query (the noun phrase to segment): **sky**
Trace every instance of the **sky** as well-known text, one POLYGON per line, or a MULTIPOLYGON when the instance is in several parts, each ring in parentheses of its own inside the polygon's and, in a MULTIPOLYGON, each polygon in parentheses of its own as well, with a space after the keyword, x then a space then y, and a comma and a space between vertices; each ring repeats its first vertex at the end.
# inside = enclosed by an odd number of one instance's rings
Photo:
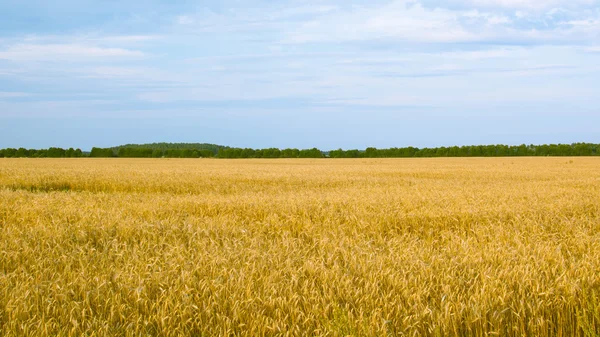
POLYGON ((88 149, 131 143, 162 142, 203 142, 254 148, 279 147, 338 149, 415 146, 419 147, 482 144, 600 143, 600 0, 280 0, 169 1, 165 0, 0 0, 0 147, 46 148, 52 146, 88 149))

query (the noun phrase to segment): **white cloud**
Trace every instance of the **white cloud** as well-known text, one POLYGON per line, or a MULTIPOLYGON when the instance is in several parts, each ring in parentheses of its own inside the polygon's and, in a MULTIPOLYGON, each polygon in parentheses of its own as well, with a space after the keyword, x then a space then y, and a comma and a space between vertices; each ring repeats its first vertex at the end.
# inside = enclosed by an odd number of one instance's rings
POLYGON ((0 92, 0 99, 5 98, 10 98, 25 97, 29 96, 32 94, 21 92, 0 92))
POLYGON ((472 61, 486 59, 506 58, 514 55, 522 49, 520 48, 497 48, 493 49, 489 49, 473 51, 447 52, 441 53, 441 56, 445 58, 454 58, 463 60, 468 61, 472 61))
POLYGON ((163 70, 158 67, 124 66, 95 66, 83 65, 79 67, 71 67, 67 69, 63 69, 62 72, 78 79, 92 79, 101 82, 109 79, 112 87, 128 88, 151 87, 168 88, 185 86, 195 82, 189 74, 191 71, 171 72, 163 70))
MULTIPOLYGON (((468 9, 446 8, 442 5, 434 6, 430 3, 426 6, 419 1, 397 0, 387 4, 361 7, 349 7, 300 23, 284 32, 283 42, 293 44, 325 42, 387 41, 417 43, 448 43, 483 42, 499 44, 545 44, 549 43, 570 44, 595 38, 600 34, 600 10, 574 10, 558 9, 551 6, 546 7, 544 1, 489 1, 481 0, 468 9), (482 5, 502 4, 508 7, 514 6, 512 14, 500 9, 482 5), (527 10, 530 8, 546 8, 539 12, 527 10)), ((555 5, 567 4, 563 1, 554 1, 555 5)))
POLYGON ((591 27, 600 27, 600 20, 598 19, 585 19, 581 20, 574 20, 565 22, 564 24, 573 26, 586 28, 591 27))
POLYGON ((508 17, 504 16, 491 16, 486 18, 487 19, 489 24, 493 25, 500 24, 507 24, 513 22, 508 17))
POLYGON ((112 100, 54 100, 27 102, 13 102, 0 100, 0 117, 22 117, 26 116, 47 117, 57 116, 57 113, 64 117, 72 117, 89 115, 89 111, 94 111, 100 107, 109 106, 119 102, 112 100))
POLYGON ((132 44, 143 43, 157 40, 161 38, 161 36, 155 35, 116 35, 114 36, 103 36, 97 37, 89 36, 75 37, 76 43, 79 39, 80 42, 98 42, 108 44, 132 44))
POLYGON ((175 17, 174 22, 177 29, 184 29, 188 32, 199 33, 224 33, 241 32, 246 33, 256 31, 279 31, 307 18, 322 16, 336 11, 339 7, 335 6, 318 4, 311 5, 291 6, 288 4, 274 4, 267 7, 260 6, 239 8, 231 7, 224 9, 218 13, 206 7, 202 8, 192 13, 186 13, 175 17))
POLYGON ((296 95, 302 95, 304 91, 315 91, 303 86, 291 89, 289 84, 277 83, 273 82, 251 87, 249 81, 242 80, 239 82, 229 81, 222 83, 217 83, 211 86, 200 86, 193 88, 177 88, 143 92, 137 95, 137 99, 148 102, 157 103, 165 103, 183 101, 195 101, 199 102, 222 101, 257 101, 289 97, 292 92, 296 95))
POLYGON ((599 2, 596 0, 470 0, 469 2, 472 6, 483 7, 498 7, 510 9, 539 10, 555 8, 565 8, 581 6, 591 6, 599 2))
POLYGON ((492 25, 505 24, 512 23, 512 20, 508 17, 504 15, 492 14, 494 13, 481 12, 477 10, 472 10, 461 14, 462 17, 467 18, 473 20, 482 20, 485 24, 492 25))
POLYGON ((137 78, 141 77, 149 71, 141 68, 106 66, 98 67, 84 69, 80 70, 83 77, 96 78, 137 78))
POLYGON ((185 15, 180 15, 182 16, 178 16, 176 20, 177 24, 182 25, 190 25, 194 23, 195 21, 191 16, 185 15))
POLYGON ((127 58, 144 56, 143 52, 119 48, 110 48, 78 44, 18 44, 7 47, 4 51, 0 51, 0 59, 16 61, 72 61, 85 60, 91 58, 97 59, 100 58, 127 58))
MULTIPOLYGON (((23 44, 44 45, 96 45, 104 47, 108 45, 135 44, 158 40, 163 36, 159 35, 107 35, 96 32, 94 33, 82 33, 67 35, 29 34, 17 39, 12 40, 12 44, 19 43, 23 44)), ((6 44, 11 40, 7 40, 2 44, 6 44)))
POLYGON ((422 42, 461 42, 477 40, 477 36, 462 27, 459 21, 459 16, 457 12, 443 9, 427 9, 418 3, 406 1, 395 1, 387 5, 380 7, 355 7, 350 10, 334 13, 303 24, 299 28, 287 33, 285 42, 292 43, 327 41, 361 40, 373 38, 391 38, 400 40, 422 42))

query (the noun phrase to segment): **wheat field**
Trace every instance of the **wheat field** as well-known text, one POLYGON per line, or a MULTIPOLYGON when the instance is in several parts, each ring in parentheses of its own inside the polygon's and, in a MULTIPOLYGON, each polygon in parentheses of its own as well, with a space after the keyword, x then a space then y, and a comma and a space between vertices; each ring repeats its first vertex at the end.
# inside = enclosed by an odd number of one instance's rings
POLYGON ((599 336, 600 326, 600 158, 328 159, 316 160, 114 159, 0 159, 0 336, 478 336, 599 336))

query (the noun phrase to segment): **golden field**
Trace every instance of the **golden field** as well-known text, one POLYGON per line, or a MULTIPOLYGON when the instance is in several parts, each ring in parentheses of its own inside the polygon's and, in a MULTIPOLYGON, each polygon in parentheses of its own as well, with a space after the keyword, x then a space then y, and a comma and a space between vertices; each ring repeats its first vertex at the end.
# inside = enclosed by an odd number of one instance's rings
POLYGON ((348 336, 599 336, 600 326, 600 158, 568 158, 240 160, 193 159, 189 160, 149 159, 0 159, 0 336, 348 336))

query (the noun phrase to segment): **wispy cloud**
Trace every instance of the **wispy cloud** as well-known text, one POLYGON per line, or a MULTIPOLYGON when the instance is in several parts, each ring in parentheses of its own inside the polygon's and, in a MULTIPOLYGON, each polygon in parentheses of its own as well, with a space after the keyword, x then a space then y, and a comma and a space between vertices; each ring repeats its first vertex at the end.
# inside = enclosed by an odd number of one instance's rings
POLYGON ((20 92, 1 92, 0 90, 0 99, 10 98, 14 98, 25 97, 32 95, 30 93, 20 92))
POLYGON ((144 56, 144 52, 120 48, 107 48, 95 46, 74 44, 17 44, 10 46, 4 50, 0 51, 0 59, 16 61, 70 61, 85 61, 90 58, 96 59, 101 58, 123 58, 140 57, 144 56))
MULTIPOLYGON (((459 43, 470 42, 504 44, 518 44, 573 43, 573 39, 580 41, 591 38, 600 31, 600 10, 569 11, 553 7, 542 1, 525 2, 519 1, 483 1, 488 5, 494 4, 514 8, 552 8, 546 11, 527 12, 517 11, 510 13, 503 11, 495 11, 487 6, 471 8, 445 8, 440 4, 433 7, 428 7, 417 1, 397 0, 381 6, 350 7, 312 20, 287 33, 284 41, 290 43, 330 42, 349 41, 363 41, 376 39, 400 42, 423 43, 459 43)), ((556 5, 567 4, 556 0, 556 5)))
POLYGON ((109 35, 107 36, 94 37, 92 36, 83 37, 81 38, 90 41, 96 41, 106 43, 116 44, 125 43, 129 44, 134 43, 139 43, 158 40, 162 38, 161 36, 157 35, 109 35))
POLYGON ((558 8, 578 9, 597 6, 599 2, 596 0, 445 0, 444 2, 437 0, 424 0, 425 3, 433 5, 456 7, 471 7, 490 9, 503 9, 516 10, 537 11, 541 11, 558 8))
POLYGON ((287 33, 284 41, 290 43, 322 42, 327 41, 352 41, 372 39, 393 39, 409 41, 432 42, 449 42, 472 41, 478 37, 462 27, 457 14, 452 11, 441 9, 428 10, 418 3, 411 3, 404 1, 396 1, 381 7, 351 7, 304 23, 296 29, 287 33))

